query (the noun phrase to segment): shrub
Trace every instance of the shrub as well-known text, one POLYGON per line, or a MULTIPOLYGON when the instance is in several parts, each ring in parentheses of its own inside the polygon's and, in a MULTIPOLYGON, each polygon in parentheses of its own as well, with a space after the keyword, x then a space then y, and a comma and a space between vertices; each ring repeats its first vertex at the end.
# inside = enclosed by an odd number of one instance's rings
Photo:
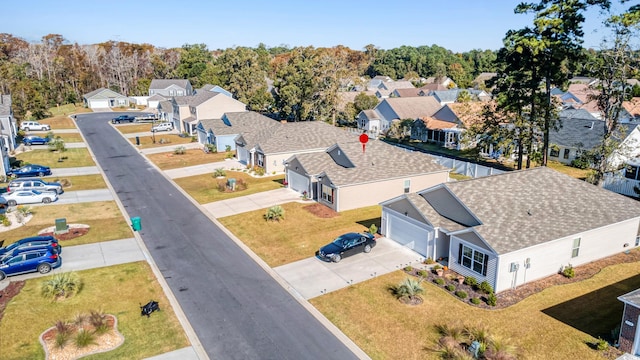
POLYGON ((491 285, 486 281, 484 281, 479 285, 479 289, 484 292, 484 293, 489 294, 493 293, 493 289, 491 285))
POLYGON ((449 284, 444 287, 449 291, 453 291, 455 290, 455 286, 451 284, 449 284))
POLYGON ((278 205, 268 208, 264 216, 265 220, 270 221, 279 221, 284 218, 284 209, 280 206, 278 205))
POLYGON ((173 153, 176 155, 184 155, 186 152, 186 148, 183 146, 179 146, 175 148, 173 153))
POLYGON ((265 175, 265 169, 263 167, 255 166, 253 169, 256 175, 261 176, 265 175))
POLYGON ((226 172, 224 168, 218 168, 214 170, 213 176, 216 177, 222 177, 226 176, 226 172))
POLYGON ((94 344, 96 344, 95 334, 92 332, 88 330, 84 329, 80 329, 76 334, 74 341, 75 345, 79 348, 85 347, 94 344))
POLYGON ((89 315, 89 322, 95 329, 97 334, 103 334, 109 330, 107 322, 107 316, 102 311, 92 310, 89 315))
POLYGON ((437 270, 442 269, 442 266, 438 264, 437 264, 433 266, 433 270, 437 270))
POLYGON ((7 227, 11 225, 11 221, 9 220, 5 214, 1 214, 3 215, 0 215, 0 221, 1 221, 3 226, 7 226, 7 227))
POLYGON ((237 179, 236 181, 236 185, 235 187, 237 191, 239 191, 246 190, 248 187, 248 183, 242 179, 237 179))
POLYGON ((218 181, 217 184, 217 190, 220 192, 226 192, 227 188, 226 186, 226 182, 224 181, 218 181))
POLYGON ((471 303, 475 304, 476 305, 480 304, 481 300, 478 298, 475 297, 470 299, 471 303))
POLYGON ((191 142, 193 143, 198 141, 196 136, 192 136, 191 138, 191 142))
POLYGON ((439 277, 435 279, 434 278, 434 282, 439 285, 443 285, 445 284, 445 280, 443 278, 439 277))
POLYGON ((62 349, 67 343, 70 337, 70 333, 57 332, 56 335, 55 340, 55 344, 56 348, 62 349))
POLYGON ((371 224, 369 228, 369 233, 372 234, 376 234, 378 230, 378 228, 375 224, 371 224))
POLYGON ((406 266, 405 268, 404 266, 404 271, 405 271, 409 272, 413 270, 413 267, 411 266, 406 266))
POLYGON ((465 276, 464 284, 474 287, 477 285, 477 280, 476 278, 471 276, 467 276, 466 278, 465 276))
POLYGON ((491 292, 487 297, 487 304, 491 306, 496 306, 497 301, 497 297, 496 297, 495 293, 491 292))
POLYGON ((394 294, 398 299, 405 298, 412 299, 416 298, 420 298, 420 294, 424 293, 424 290, 420 284, 420 281, 412 278, 406 278, 403 282, 392 288, 394 294))
POLYGON ((463 299, 465 299, 468 295, 465 291, 461 290, 459 290, 455 292, 455 295, 460 298, 463 299))
POLYGON ((599 337, 596 343, 596 347, 598 351, 603 351, 608 350, 609 346, 608 342, 605 340, 599 337))
POLYGON ((49 279, 42 282, 41 285, 41 295, 46 298, 52 299, 67 298, 72 296, 79 292, 82 286, 82 282, 77 273, 73 272, 57 273, 49 279))
POLYGON ((22 205, 18 205, 16 211, 17 209, 17 213, 23 216, 27 216, 32 213, 32 211, 31 207, 22 205))
POLYGON ((217 153, 217 147, 213 144, 205 144, 205 146, 207 150, 208 153, 217 153))
POLYGON ((424 270, 419 270, 417 273, 417 275, 421 277, 425 277, 427 276, 427 272, 424 270))
POLYGON ((431 264, 432 264, 436 262, 430 257, 429 257, 424 260, 424 264, 430 265, 431 264))
POLYGON ((562 275, 566 277, 567 278, 572 278, 575 276, 575 272, 571 264, 567 265, 569 266, 564 267, 564 268, 562 271, 562 275))

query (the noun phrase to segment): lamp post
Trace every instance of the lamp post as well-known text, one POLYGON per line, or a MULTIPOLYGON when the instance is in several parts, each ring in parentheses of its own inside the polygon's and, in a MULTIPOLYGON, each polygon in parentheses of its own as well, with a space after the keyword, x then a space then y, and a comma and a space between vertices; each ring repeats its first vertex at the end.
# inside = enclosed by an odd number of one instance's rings
POLYGON ((152 125, 151 129, 152 135, 152 141, 154 145, 156 142, 155 136, 155 132, 153 130, 155 123, 155 118, 156 117, 152 118, 152 125))

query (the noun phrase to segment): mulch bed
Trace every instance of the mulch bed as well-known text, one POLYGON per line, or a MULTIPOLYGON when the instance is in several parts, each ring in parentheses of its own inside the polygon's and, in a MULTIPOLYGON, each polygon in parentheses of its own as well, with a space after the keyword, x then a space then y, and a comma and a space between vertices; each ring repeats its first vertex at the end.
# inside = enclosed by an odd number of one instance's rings
POLYGON ((52 232, 41 233, 40 236, 52 236, 58 240, 61 241, 70 240, 85 235, 89 232, 90 228, 71 228, 67 233, 57 234, 56 233, 52 232))
POLYGON ((306 210, 312 214, 320 218, 331 218, 335 217, 339 215, 337 212, 322 204, 316 203, 302 207, 306 210))

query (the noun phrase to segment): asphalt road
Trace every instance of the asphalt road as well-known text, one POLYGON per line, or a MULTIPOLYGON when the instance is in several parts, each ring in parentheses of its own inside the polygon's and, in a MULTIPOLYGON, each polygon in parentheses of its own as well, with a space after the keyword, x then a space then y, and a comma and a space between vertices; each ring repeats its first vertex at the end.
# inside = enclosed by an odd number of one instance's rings
POLYGON ((140 234, 156 263, 175 295, 210 359, 357 359, 355 355, 330 332, 208 218, 154 168, 120 135, 108 123, 113 113, 79 114, 77 124, 129 215, 141 217, 142 230, 140 234))

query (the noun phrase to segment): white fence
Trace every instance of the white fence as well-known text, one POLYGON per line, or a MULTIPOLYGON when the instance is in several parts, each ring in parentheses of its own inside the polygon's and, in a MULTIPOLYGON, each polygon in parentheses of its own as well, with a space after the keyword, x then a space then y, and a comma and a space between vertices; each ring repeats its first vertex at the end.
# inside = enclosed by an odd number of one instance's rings
POLYGON ((437 159, 438 163, 453 170, 455 172, 462 175, 467 176, 474 178, 482 177, 504 173, 505 171, 473 163, 450 158, 434 155, 430 155, 437 159))
POLYGON ((606 173, 604 177, 603 187, 608 190, 621 194, 634 197, 638 197, 638 194, 634 191, 634 187, 639 186, 640 188, 640 181, 629 179, 623 176, 619 173, 613 174, 606 173))

